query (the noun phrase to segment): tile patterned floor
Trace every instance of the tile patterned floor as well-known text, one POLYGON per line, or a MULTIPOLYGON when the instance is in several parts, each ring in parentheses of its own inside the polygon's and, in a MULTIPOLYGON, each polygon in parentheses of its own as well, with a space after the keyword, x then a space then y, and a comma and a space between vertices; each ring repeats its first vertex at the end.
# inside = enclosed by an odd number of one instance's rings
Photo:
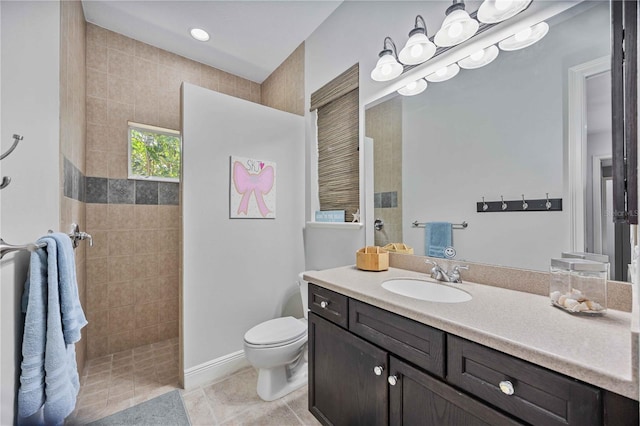
MULTIPOLYGON (((176 338, 88 361, 81 379, 81 386, 76 409, 66 422, 71 425, 81 425, 109 415, 178 388, 178 343, 176 338)), ((264 402, 256 395, 257 373, 251 366, 221 380, 203 385, 187 392, 180 390, 192 425, 260 425, 295 426, 320 424, 308 411, 308 395, 306 386, 276 401, 264 402)))

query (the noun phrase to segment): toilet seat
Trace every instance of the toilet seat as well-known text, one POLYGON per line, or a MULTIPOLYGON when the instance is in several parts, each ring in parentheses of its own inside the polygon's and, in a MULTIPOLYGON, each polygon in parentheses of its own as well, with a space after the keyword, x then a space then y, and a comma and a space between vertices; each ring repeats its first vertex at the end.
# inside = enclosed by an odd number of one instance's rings
POLYGON ((306 336, 307 331, 306 322, 301 321, 291 316, 269 320, 255 326, 245 333, 244 337, 244 341, 251 346, 264 347, 282 346, 306 336))

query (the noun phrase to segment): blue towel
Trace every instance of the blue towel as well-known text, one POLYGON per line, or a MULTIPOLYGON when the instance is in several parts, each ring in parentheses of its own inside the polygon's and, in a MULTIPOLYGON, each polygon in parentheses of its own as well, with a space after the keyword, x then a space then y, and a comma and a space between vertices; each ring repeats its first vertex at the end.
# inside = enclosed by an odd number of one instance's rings
POLYGON ((79 388, 79 381, 75 356, 75 343, 80 337, 80 329, 87 323, 79 303, 73 252, 68 235, 62 234, 54 234, 40 239, 37 243, 45 243, 47 248, 31 253, 29 277, 26 284, 23 300, 27 304, 23 307, 26 315, 22 351, 23 358, 21 366, 20 388, 18 392, 18 424, 63 424, 64 420, 74 409, 79 388))
POLYGON ((452 246, 452 224, 448 222, 428 222, 425 226, 425 255, 433 257, 444 258, 444 252, 446 248, 452 246))

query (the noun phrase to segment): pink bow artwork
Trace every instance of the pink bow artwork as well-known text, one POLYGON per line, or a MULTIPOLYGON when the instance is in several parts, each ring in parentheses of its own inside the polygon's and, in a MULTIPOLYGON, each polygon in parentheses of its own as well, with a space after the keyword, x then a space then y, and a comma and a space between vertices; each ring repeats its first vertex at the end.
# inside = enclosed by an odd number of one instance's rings
POLYGON ((273 186, 274 182, 274 170, 272 166, 264 166, 264 163, 260 163, 260 172, 256 174, 250 173, 241 162, 236 161, 233 165, 233 179, 236 190, 242 197, 238 207, 237 214, 243 213, 247 215, 249 202, 252 194, 255 196, 258 208, 264 218, 271 212, 264 201, 264 195, 269 193, 273 186))

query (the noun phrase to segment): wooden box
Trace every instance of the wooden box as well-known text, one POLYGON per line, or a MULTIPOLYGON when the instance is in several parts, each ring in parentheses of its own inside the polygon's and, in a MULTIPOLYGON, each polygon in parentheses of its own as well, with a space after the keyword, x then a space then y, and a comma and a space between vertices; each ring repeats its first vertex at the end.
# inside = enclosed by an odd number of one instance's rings
POLYGON ((383 247, 386 251, 393 252, 403 254, 414 254, 413 248, 403 243, 390 243, 383 247))
POLYGON ((358 250, 356 253, 356 265, 358 269, 369 271, 381 271, 388 270, 389 266, 389 254, 386 250, 378 246, 368 246, 358 250))

